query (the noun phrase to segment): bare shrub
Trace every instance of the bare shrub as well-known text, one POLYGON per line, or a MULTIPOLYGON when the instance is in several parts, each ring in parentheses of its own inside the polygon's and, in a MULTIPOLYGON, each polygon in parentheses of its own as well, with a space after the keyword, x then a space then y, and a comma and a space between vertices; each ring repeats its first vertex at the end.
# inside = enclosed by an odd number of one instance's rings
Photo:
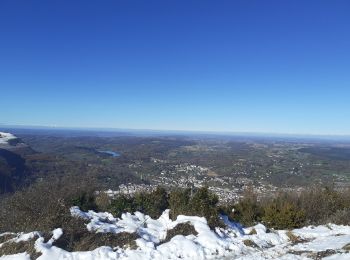
POLYGON ((345 208, 347 209, 342 209, 338 210, 332 215, 325 219, 323 222, 328 223, 332 223, 340 225, 350 225, 350 208, 345 208))
POLYGON ((181 223, 176 225, 174 228, 167 231, 167 235, 164 241, 161 241, 164 243, 169 241, 174 237, 177 235, 181 235, 186 236, 193 234, 191 235, 195 235, 199 234, 197 232, 191 223, 187 222, 185 223, 181 223))
POLYGON ((0 248, 0 256, 17 254, 27 252, 30 256, 31 259, 37 259, 41 254, 41 253, 36 251, 35 248, 35 242, 38 237, 37 236, 27 241, 14 242, 12 241, 4 243, 0 248))
POLYGON ((135 233, 131 233, 123 232, 118 234, 108 233, 87 233, 77 241, 74 244, 73 251, 90 251, 102 246, 109 246, 112 248, 119 247, 123 248, 128 247, 126 248, 136 249, 137 247, 135 240, 140 237, 135 233))
MULTIPOLYGON (((325 224, 331 220, 331 216, 335 214, 337 211, 342 210, 346 207, 346 201, 343 193, 335 191, 334 189, 328 187, 322 188, 314 187, 300 194, 300 203, 301 207, 305 213, 306 219, 308 224, 318 225, 319 224, 325 224)), ((343 223, 338 222, 339 224, 343 223)), ((337 216, 340 217, 340 215, 337 216)))
POLYGON ((292 244, 296 244, 300 243, 305 242, 305 240, 296 235, 291 231, 287 231, 286 234, 289 239, 290 240, 292 244))
POLYGON ((244 245, 249 247, 258 248, 259 246, 253 241, 249 239, 245 239, 247 240, 243 240, 244 245))
POLYGON ((107 211, 109 208, 111 204, 111 200, 108 195, 108 194, 104 192, 100 192, 95 198, 95 201, 98 211, 107 211))
POLYGON ((70 252, 77 251, 90 251, 102 246, 118 247, 122 247, 126 246, 131 247, 136 247, 135 240, 140 237, 135 233, 128 233, 124 232, 116 234, 110 233, 97 233, 88 231, 84 220, 80 218, 70 217, 62 224, 62 228, 63 232, 62 236, 52 244, 63 249, 70 252))
POLYGON ((19 191, 8 197, 0 201, 0 206, 2 209, 0 212, 0 232, 5 232, 9 231, 16 232, 29 232, 35 230, 46 232, 49 232, 54 229, 61 226, 70 216, 69 207, 73 205, 74 198, 78 197, 83 192, 88 192, 92 193, 95 188, 94 182, 80 179, 70 178, 66 177, 61 179, 52 179, 34 184, 25 190, 19 191))
POLYGON ((11 239, 16 237, 17 235, 13 233, 3 233, 5 234, 1 234, 0 237, 0 244, 1 244, 11 239))

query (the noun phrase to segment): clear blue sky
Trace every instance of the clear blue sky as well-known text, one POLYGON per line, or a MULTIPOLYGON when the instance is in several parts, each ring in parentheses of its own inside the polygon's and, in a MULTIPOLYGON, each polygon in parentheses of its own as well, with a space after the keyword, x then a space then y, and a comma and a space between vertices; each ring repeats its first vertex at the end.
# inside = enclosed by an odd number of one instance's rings
POLYGON ((350 134, 350 0, 298 1, 294 0, 276 1, 245 0, 239 1, 172 0, 148 1, 119 0, 107 1, 34 1, 1 0, 0 5, 0 124, 12 124, 81 127, 101 127, 186 130, 324 134, 350 134))

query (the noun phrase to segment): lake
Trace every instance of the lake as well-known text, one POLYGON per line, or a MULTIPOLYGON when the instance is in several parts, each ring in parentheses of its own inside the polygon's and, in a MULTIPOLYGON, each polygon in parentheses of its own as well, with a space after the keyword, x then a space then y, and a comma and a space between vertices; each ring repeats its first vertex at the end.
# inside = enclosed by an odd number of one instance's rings
POLYGON ((97 152, 107 154, 113 157, 119 157, 120 155, 120 153, 112 151, 111 151, 105 150, 107 151, 99 151, 97 152))

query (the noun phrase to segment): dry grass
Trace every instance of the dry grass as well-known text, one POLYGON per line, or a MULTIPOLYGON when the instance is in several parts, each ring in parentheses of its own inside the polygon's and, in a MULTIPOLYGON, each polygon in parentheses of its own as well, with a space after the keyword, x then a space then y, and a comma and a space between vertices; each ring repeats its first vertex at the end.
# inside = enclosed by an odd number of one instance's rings
POLYGON ((243 240, 244 245, 249 247, 258 248, 259 246, 253 241, 249 239, 245 239, 247 240, 243 240))
POLYGON ((211 170, 210 170, 207 172, 207 176, 211 177, 215 177, 219 176, 217 173, 211 170))
POLYGON ((30 256, 31 259, 36 259, 42 254, 35 250, 35 242, 38 237, 35 237, 27 241, 22 241, 17 243, 15 242, 7 242, 3 244, 0 248, 0 256, 17 254, 27 252, 30 256))
POLYGON ((286 234, 289 239, 292 243, 292 244, 296 244, 305 242, 305 240, 300 237, 295 235, 292 231, 287 231, 286 234))
POLYGON ((257 232, 255 228, 254 228, 247 234, 249 235, 253 235, 257 234, 257 232))
POLYGON ((72 200, 83 192, 93 190, 95 186, 94 183, 89 184, 82 181, 71 180, 67 176, 67 179, 54 179, 50 182, 51 179, 41 182, 35 183, 25 190, 19 191, 1 200, 0 201, 0 205, 1 209, 0 214, 0 232, 30 232, 34 230, 38 230, 42 232, 50 232, 54 229, 61 226, 70 216, 69 208, 72 206, 72 200))
POLYGON ((18 235, 11 233, 7 233, 9 234, 4 234, 0 236, 0 244, 1 244, 7 241, 16 237, 18 235))
POLYGON ((191 235, 196 235, 198 234, 193 225, 188 222, 184 223, 181 223, 175 226, 174 228, 167 231, 167 235, 164 241, 161 242, 164 243, 169 241, 174 237, 177 235, 181 235, 186 236, 193 234, 191 235))
POLYGON ((346 245, 342 247, 343 250, 350 251, 350 243, 346 244, 346 245))
POLYGON ((97 206, 99 211, 106 211, 108 210, 110 205, 111 205, 111 200, 108 195, 109 194, 103 193, 105 192, 101 192, 96 196, 95 200, 96 206, 97 206))
POLYGON ((339 252, 336 251, 331 249, 327 249, 327 250, 315 253, 311 253, 307 256, 309 257, 316 260, 320 260, 324 258, 335 254, 339 252))
POLYGON ((135 240, 140 237, 135 233, 130 233, 124 232, 116 234, 108 233, 93 233, 87 232, 84 236, 74 243, 73 251, 90 251, 102 246, 109 246, 112 248, 119 247, 123 248, 127 247, 132 249, 136 249, 137 247, 135 240))
POLYGON ((72 218, 62 225, 63 235, 57 240, 52 244, 63 249, 70 252, 77 251, 90 251, 102 246, 119 247, 125 247, 136 248, 135 240, 140 237, 135 233, 128 233, 124 232, 116 234, 110 233, 94 233, 88 231, 83 220, 78 218, 72 218))

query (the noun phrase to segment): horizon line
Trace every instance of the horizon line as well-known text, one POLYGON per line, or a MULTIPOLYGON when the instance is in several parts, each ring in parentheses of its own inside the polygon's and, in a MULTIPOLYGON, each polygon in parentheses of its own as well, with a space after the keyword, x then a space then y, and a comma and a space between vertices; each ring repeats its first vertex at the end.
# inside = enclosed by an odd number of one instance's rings
POLYGON ((173 129, 162 129, 140 128, 133 128, 111 127, 97 127, 85 126, 81 127, 75 126, 63 126, 41 125, 30 125, 12 124, 8 124, 0 123, 0 127, 10 128, 35 129, 46 129, 69 130, 75 130, 98 131, 126 131, 133 132, 131 131, 140 132, 165 132, 172 133, 170 132, 183 133, 196 133, 200 134, 237 135, 242 135, 255 136, 253 135, 262 136, 274 136, 305 137, 333 137, 342 138, 340 137, 350 138, 350 134, 329 134, 299 133, 274 132, 254 131, 237 131, 223 130, 219 131, 211 130, 195 130, 173 129))

